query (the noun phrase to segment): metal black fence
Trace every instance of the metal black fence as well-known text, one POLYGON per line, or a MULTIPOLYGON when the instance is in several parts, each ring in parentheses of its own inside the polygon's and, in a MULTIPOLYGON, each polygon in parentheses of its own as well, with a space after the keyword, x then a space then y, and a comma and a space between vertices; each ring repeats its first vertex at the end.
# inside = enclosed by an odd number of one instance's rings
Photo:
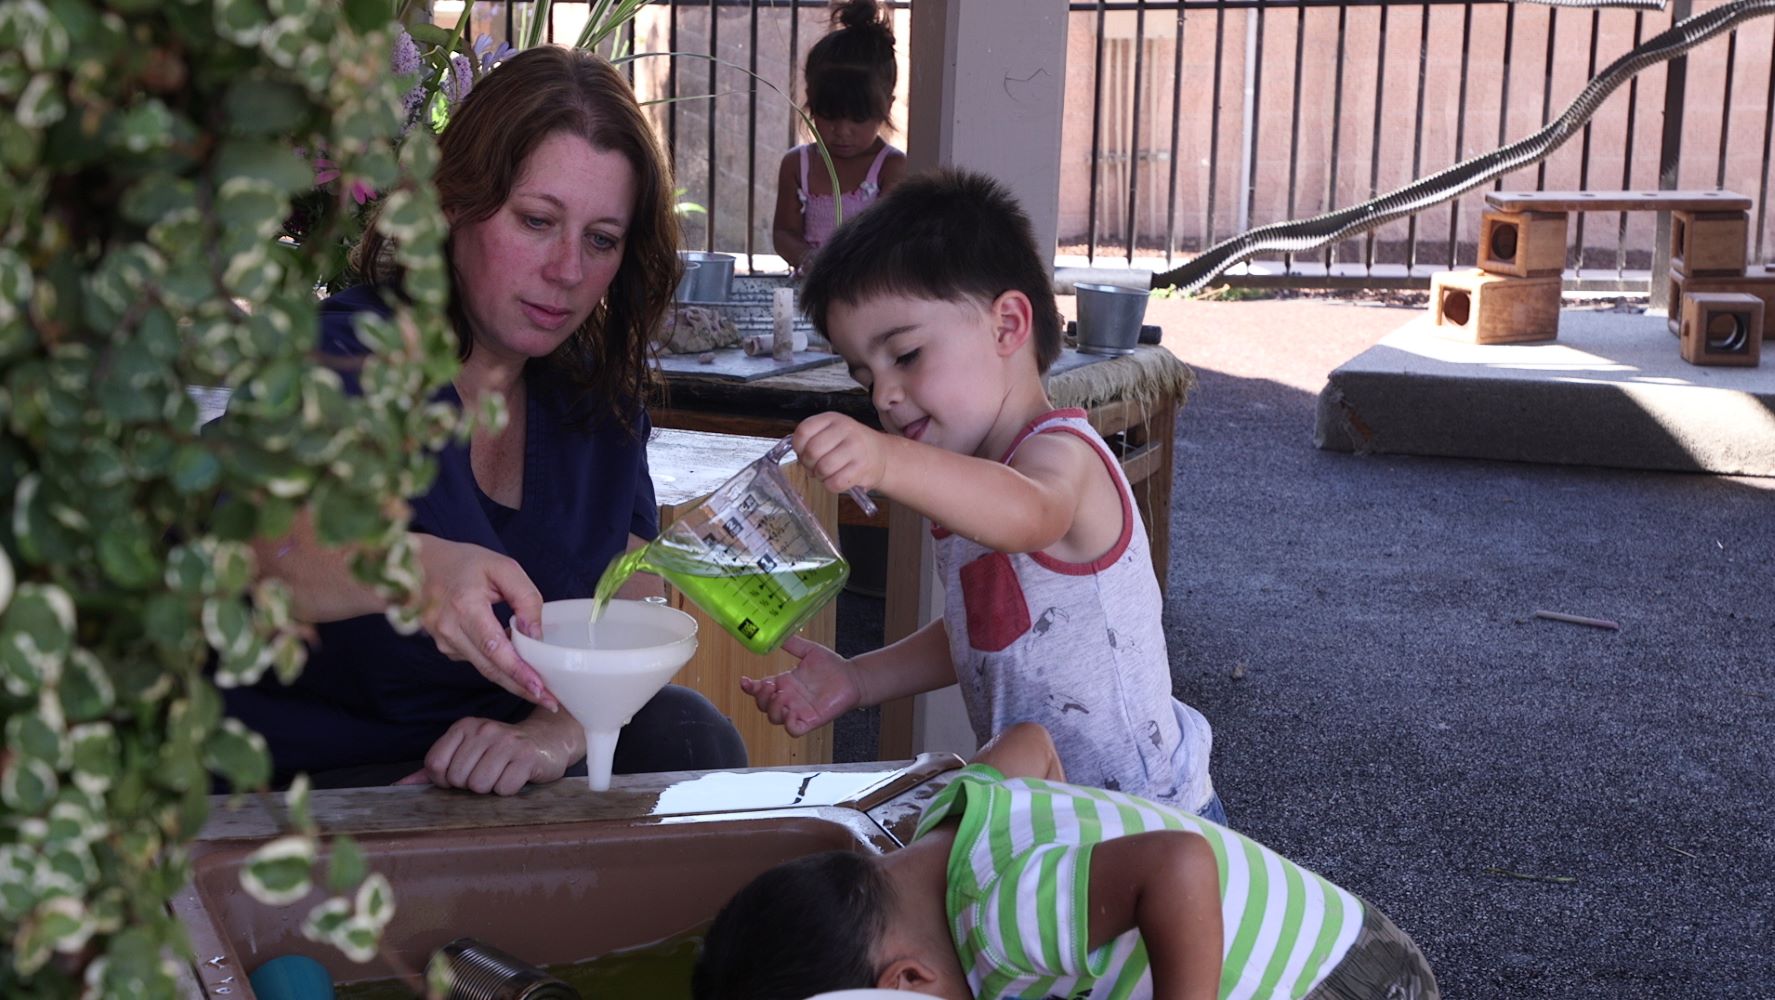
MULTIPOLYGON (((1712 3, 1672 0, 1666 10, 1561 8, 1496 0, 1076 0, 1070 4, 1069 77, 1062 147, 1060 259, 1067 263, 1165 268, 1245 228, 1344 207, 1525 135, 1556 114, 1600 68, 1640 41, 1712 3)), ((789 107, 801 99, 800 60, 826 27, 826 0, 661 0, 629 30, 631 47, 682 54, 630 66, 643 99, 671 99, 653 106, 676 163, 684 199, 707 211, 684 216, 690 245, 747 255, 769 254, 778 157, 802 137, 789 107)), ((1766 260, 1772 235, 1767 207, 1775 100, 1775 17, 1758 21, 1639 77, 1612 97, 1582 135, 1539 165, 1498 180, 1493 189, 1729 188, 1753 197, 1753 259, 1766 260)), ((1420 286, 1434 270, 1471 263, 1484 191, 1473 191, 1448 205, 1313 253, 1262 262, 1227 274, 1229 284, 1420 286)), ((1662 219, 1623 214, 1576 217, 1568 262, 1571 287, 1645 291, 1648 272, 1661 266, 1662 219)), ((911 0, 887 3, 905 23, 911 0)))

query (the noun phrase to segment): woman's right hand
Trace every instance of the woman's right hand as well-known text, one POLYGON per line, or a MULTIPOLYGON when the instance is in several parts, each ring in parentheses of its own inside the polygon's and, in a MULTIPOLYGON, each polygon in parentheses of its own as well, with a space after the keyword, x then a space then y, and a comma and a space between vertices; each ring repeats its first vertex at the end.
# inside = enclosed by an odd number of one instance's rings
POLYGON ((540 675, 521 658, 492 611, 495 604, 506 603, 513 609, 513 624, 527 634, 535 635, 541 619, 542 595, 516 561, 478 545, 456 542, 428 535, 418 535, 421 575, 422 625, 445 656, 472 664, 484 677, 509 692, 555 712, 560 705, 547 690, 540 675))
POLYGON ((862 694, 854 664, 827 648, 799 636, 789 636, 781 647, 801 662, 792 670, 762 679, 740 677, 741 690, 754 697, 757 707, 766 713, 772 723, 782 725, 791 737, 799 737, 831 721, 861 703, 862 694))

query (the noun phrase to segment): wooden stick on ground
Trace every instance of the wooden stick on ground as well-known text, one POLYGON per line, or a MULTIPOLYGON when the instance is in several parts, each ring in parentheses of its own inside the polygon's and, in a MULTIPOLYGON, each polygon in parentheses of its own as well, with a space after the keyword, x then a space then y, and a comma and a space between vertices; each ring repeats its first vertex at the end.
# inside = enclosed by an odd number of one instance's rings
POLYGON ((1619 630, 1620 625, 1616 622, 1610 620, 1580 616, 1546 610, 1535 610, 1533 617, 1612 630, 1619 630))

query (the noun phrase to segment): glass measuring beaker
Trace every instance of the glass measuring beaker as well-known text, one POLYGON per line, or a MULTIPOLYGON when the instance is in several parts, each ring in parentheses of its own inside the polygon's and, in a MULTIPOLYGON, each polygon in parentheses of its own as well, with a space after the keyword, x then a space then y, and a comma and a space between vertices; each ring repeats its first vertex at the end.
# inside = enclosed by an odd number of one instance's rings
MULTIPOLYGON (((784 476, 779 462, 791 449, 787 437, 665 528, 654 542, 615 559, 596 585, 594 608, 600 608, 633 573, 643 571, 660 574, 752 652, 766 655, 817 613, 842 589, 850 569, 824 528, 784 476)), ((852 491, 867 513, 875 511, 866 494, 852 491)))

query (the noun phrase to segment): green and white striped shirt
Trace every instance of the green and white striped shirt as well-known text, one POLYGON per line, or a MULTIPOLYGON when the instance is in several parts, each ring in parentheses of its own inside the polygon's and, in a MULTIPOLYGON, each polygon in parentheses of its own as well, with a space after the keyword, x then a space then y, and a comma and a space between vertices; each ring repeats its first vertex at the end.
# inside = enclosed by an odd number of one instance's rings
POLYGON ((1220 1000, 1299 1000, 1342 960, 1362 926, 1363 904, 1357 897, 1235 832, 1185 812, 1125 794, 1033 779, 1006 779, 991 766, 976 764, 965 769, 926 807, 914 839, 959 815, 960 825, 948 865, 948 911, 952 935, 977 998, 1151 998, 1150 961, 1137 931, 1132 929, 1095 951, 1088 951, 1090 854, 1095 843, 1162 828, 1200 834, 1213 849, 1219 875, 1224 935, 1220 1000))

